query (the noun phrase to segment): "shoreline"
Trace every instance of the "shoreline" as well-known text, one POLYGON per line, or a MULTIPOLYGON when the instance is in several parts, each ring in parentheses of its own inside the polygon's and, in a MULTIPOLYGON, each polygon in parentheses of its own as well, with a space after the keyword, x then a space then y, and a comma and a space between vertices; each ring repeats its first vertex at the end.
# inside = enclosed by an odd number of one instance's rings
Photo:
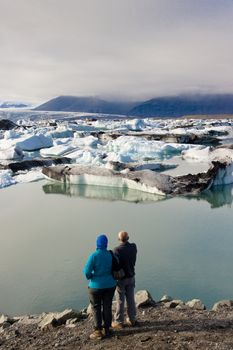
POLYGON ((92 314, 90 306, 80 311, 68 309, 58 313, 43 313, 36 315, 27 315, 15 317, 0 315, 0 349, 35 349, 39 350, 56 348, 69 350, 74 349, 120 349, 124 347, 128 349, 188 349, 233 349, 233 301, 225 300, 217 302, 211 310, 206 310, 205 305, 198 299, 194 299, 186 303, 180 300, 175 300, 168 296, 164 296, 161 300, 155 302, 149 292, 143 290, 136 292, 135 297, 137 308, 137 316, 139 324, 137 327, 126 327, 120 331, 114 331, 113 336, 99 341, 89 341, 89 335, 93 328, 92 314))

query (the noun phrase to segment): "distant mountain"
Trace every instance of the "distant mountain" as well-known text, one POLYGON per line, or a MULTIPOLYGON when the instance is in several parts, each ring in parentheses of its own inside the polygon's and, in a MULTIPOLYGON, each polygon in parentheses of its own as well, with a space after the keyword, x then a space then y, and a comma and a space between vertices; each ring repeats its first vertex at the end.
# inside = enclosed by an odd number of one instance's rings
POLYGON ((0 102, 0 108, 26 108, 30 106, 27 104, 22 103, 20 102, 4 101, 5 102, 1 101, 0 102))
POLYGON ((135 106, 139 103, 135 103, 120 101, 121 102, 116 101, 110 102, 112 101, 108 101, 95 97, 86 97, 64 96, 59 96, 35 108, 35 110, 48 111, 80 112, 94 113, 115 114, 125 114, 135 106))
POLYGON ((163 117, 177 117, 187 115, 205 115, 228 114, 233 114, 233 94, 210 94, 208 95, 188 95, 168 97, 160 97, 151 99, 140 104, 136 106, 128 112, 129 114, 134 116, 163 117))
POLYGON ((108 101, 95 97, 60 96, 50 100, 39 106, 34 110, 47 111, 82 112, 91 113, 116 114, 144 117, 178 117, 186 115, 205 115, 228 114, 233 114, 233 94, 210 94, 206 95, 188 95, 157 97, 144 102, 136 103, 121 101, 108 101))

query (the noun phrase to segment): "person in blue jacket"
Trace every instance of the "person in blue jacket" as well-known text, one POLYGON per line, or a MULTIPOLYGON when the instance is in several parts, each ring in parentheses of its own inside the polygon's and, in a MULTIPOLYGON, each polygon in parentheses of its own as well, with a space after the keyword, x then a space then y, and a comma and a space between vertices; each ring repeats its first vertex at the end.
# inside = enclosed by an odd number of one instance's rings
POLYGON ((92 308, 94 318, 94 322, 95 330, 90 336, 91 339, 101 339, 105 336, 109 336, 110 332, 109 330, 111 326, 112 320, 112 302, 116 286, 116 280, 114 280, 112 273, 112 257, 111 253, 107 250, 108 240, 106 235, 102 234, 97 237, 96 244, 97 249, 89 256, 88 260, 84 269, 84 273, 87 279, 90 280, 88 287, 89 293, 89 297, 92 308))

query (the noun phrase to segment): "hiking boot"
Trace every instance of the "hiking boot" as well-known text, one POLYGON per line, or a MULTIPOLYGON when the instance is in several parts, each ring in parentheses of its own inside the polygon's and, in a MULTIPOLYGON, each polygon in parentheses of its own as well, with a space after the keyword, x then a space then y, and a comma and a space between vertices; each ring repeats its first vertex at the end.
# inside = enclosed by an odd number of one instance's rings
POLYGON ((113 331, 112 330, 108 328, 104 328, 103 331, 104 338, 105 336, 106 338, 112 336, 113 335, 113 331))
POLYGON ((96 330, 91 334, 90 334, 89 338, 92 340, 102 340, 103 338, 103 334, 101 330, 96 330))
POLYGON ((127 319, 125 325, 129 327, 134 327, 138 326, 138 322, 135 320, 133 320, 127 319))
POLYGON ((112 328, 116 330, 122 330, 124 327, 123 323, 117 322, 113 322, 112 324, 112 328))

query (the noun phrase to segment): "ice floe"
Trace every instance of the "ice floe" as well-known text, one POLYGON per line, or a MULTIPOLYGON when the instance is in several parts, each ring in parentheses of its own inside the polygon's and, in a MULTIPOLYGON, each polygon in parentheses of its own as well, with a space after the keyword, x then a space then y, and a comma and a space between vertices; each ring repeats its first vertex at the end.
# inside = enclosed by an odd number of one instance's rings
POLYGON ((42 170, 32 170, 30 171, 25 173, 21 173, 19 174, 14 177, 15 182, 20 183, 34 182, 35 181, 41 180, 45 177, 44 176, 41 171, 42 170))
MULTIPOLYGON (((159 172, 176 167, 175 171, 176 177, 172 176, 172 172, 163 175, 169 176, 170 181, 179 187, 179 181, 184 181, 180 174, 187 175, 185 168, 191 169, 192 176, 192 187, 195 191, 195 180, 200 190, 202 178, 213 186, 233 182, 232 166, 233 160, 231 145, 233 145, 233 120, 227 119, 223 120, 185 119, 155 119, 151 118, 139 119, 132 119, 114 116, 114 120, 106 115, 74 113, 39 112, 27 111, 24 118, 21 113, 18 117, 16 112, 12 113, 12 119, 14 123, 4 122, 0 135, 0 163, 1 169, 14 169, 13 172, 6 170, 1 171, 1 187, 20 182, 27 182, 31 179, 40 179, 42 175, 39 170, 30 171, 31 167, 38 167, 69 163, 121 173, 124 179, 119 180, 120 176, 115 177, 124 186, 128 186, 132 172, 136 173, 143 177, 144 171, 146 179, 161 179, 159 172), (22 174, 20 169, 29 171, 22 174), (205 174, 209 175, 208 182, 205 174), (229 145, 224 147, 224 142, 229 145), (218 166, 211 163, 217 162, 218 166)), ((144 191, 148 186, 141 182, 134 181, 132 187, 144 191)), ((92 174, 91 181, 98 185, 98 181, 102 181, 98 176, 94 179, 92 174)), ((171 189, 175 194, 175 188, 171 189)))
POLYGON ((74 146, 70 144, 60 144, 62 145, 57 145, 50 148, 47 148, 40 150, 40 155, 43 157, 55 157, 63 155, 72 151, 77 147, 74 146))
POLYGON ((4 170, 0 171, 0 188, 3 188, 11 185, 16 184, 16 180, 12 177, 12 171, 8 170, 4 170))
POLYGON ((206 162, 209 162, 210 158, 209 157, 210 147, 204 147, 206 148, 201 148, 191 149, 184 151, 182 151, 182 158, 188 161, 206 162))
POLYGON ((175 154, 181 153, 181 151, 197 147, 192 145, 186 144, 171 143, 167 143, 160 141, 149 141, 144 138, 140 138, 132 136, 119 136, 116 140, 112 140, 108 142, 105 146, 105 151, 111 153, 110 159, 109 160, 117 160, 121 161, 119 157, 123 157, 124 158, 128 157, 129 161, 142 159, 146 158, 159 159, 170 157, 175 154), (113 155, 115 153, 116 155, 115 159, 113 155))
POLYGON ((53 142, 52 137, 48 136, 44 136, 43 134, 38 134, 40 135, 35 135, 29 136, 22 140, 17 142, 16 145, 22 149, 22 150, 29 151, 39 150, 39 149, 51 147, 53 144, 53 142))
POLYGON ((23 157, 23 153, 20 147, 16 146, 10 146, 12 147, 4 148, 0 148, 0 161, 3 160, 14 160, 21 159, 23 157))

